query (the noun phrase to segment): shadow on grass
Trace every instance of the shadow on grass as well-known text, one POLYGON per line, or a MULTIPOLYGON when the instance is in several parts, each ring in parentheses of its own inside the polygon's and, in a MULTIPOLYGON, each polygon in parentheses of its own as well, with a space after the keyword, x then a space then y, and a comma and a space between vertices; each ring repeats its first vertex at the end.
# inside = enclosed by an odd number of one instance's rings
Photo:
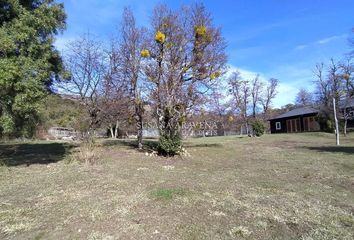
MULTIPOLYGON (((128 147, 132 149, 138 149, 138 144, 137 140, 127 139, 129 140, 105 140, 102 145, 105 146, 124 146, 128 147)), ((143 142, 143 150, 155 150, 157 149, 158 141, 155 139, 144 139, 143 142)))
POLYGON ((185 144, 185 147, 188 148, 199 148, 212 147, 219 148, 223 146, 222 144, 216 143, 212 143, 196 144, 187 144, 189 143, 185 144))
POLYGON ((63 160, 69 154, 69 150, 75 146, 65 143, 15 143, 13 144, 7 143, 3 144, 0 144, 0 162, 6 166, 13 166, 37 164, 45 164, 54 163, 63 160))
POLYGON ((306 146, 303 148, 307 148, 307 149, 316 151, 321 152, 342 153, 349 154, 354 154, 354 147, 348 146, 332 146, 314 147, 306 147, 306 146))

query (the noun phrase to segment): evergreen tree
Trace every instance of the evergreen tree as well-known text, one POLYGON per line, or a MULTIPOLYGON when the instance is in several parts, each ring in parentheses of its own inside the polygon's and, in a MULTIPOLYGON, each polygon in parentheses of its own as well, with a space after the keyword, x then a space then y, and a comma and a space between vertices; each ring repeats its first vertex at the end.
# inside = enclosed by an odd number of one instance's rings
POLYGON ((55 35, 60 31, 64 30, 66 17, 63 4, 56 3, 52 0, 2 0, 0 3, 0 136, 16 137, 23 136, 29 137, 33 133, 34 127, 37 121, 37 111, 40 102, 50 90, 53 81, 58 79, 63 72, 63 67, 61 58, 58 52, 53 45, 55 35))

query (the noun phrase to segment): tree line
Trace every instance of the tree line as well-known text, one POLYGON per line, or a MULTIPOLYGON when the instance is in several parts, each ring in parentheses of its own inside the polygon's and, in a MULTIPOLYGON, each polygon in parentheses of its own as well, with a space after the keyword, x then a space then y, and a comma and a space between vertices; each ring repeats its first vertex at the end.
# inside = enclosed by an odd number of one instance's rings
MULTIPOLYGON (((2 43, 0 47, 0 124, 0 133, 2 137, 31 137, 43 118, 49 120, 51 115, 45 113, 47 107, 43 107, 43 100, 58 106, 58 99, 46 97, 56 92, 68 95, 79 104, 80 111, 73 110, 73 106, 64 107, 70 112, 71 117, 57 121, 67 123, 68 119, 73 119, 72 114, 79 114, 82 124, 74 123, 89 136, 102 127, 109 127, 112 136, 117 136, 120 123, 126 121, 136 123, 138 142, 138 147, 142 149, 142 134, 146 105, 153 109, 153 116, 158 124, 160 132, 160 143, 171 146, 173 150, 180 148, 180 133, 177 126, 195 114, 202 108, 212 111, 212 103, 227 69, 226 43, 220 28, 214 25, 211 15, 201 3, 173 10, 165 5, 157 5, 151 15, 151 21, 148 27, 138 27, 133 11, 127 7, 123 10, 121 25, 109 41, 100 41, 92 35, 86 34, 69 43, 61 56, 54 46, 55 36, 66 28, 66 16, 63 5, 51 0, 22 1, 15 0, 0 2, 0 37, 2 43)), ((252 108, 251 117, 255 118, 260 106, 267 112, 272 100, 275 96, 278 80, 271 78, 267 84, 262 83, 257 75, 253 81, 245 80, 236 72, 227 80, 231 101, 222 103, 223 114, 239 114, 248 130, 248 110, 252 108)), ((166 155, 171 153, 162 149, 166 155)))
MULTIPOLYGON (((248 133, 250 124, 258 118, 265 120, 271 109, 271 104, 277 93, 279 80, 272 78, 263 82, 258 74, 251 79, 245 79, 240 72, 233 72, 227 79, 224 74, 228 71, 226 49, 226 42, 219 27, 214 25, 211 15, 201 3, 173 10, 165 5, 157 5, 152 12, 150 24, 142 28, 137 25, 133 11, 128 8, 124 9, 121 22, 118 29, 108 41, 101 41, 91 34, 85 34, 68 44, 62 55, 53 46, 55 35, 64 30, 66 17, 63 5, 51 0, 22 1, 15 0, 0 2, 0 43, 0 136, 5 137, 31 136, 40 122, 40 111, 43 100, 49 94, 57 92, 69 95, 80 105, 80 130, 87 133, 88 137, 92 136, 96 130, 103 127, 110 129, 111 137, 117 137, 120 124, 127 122, 135 124, 138 141, 138 147, 142 149, 142 138, 144 122, 150 120, 145 117, 148 107, 159 127, 161 152, 167 155, 175 153, 181 147, 179 124, 196 115, 202 115, 206 112, 222 117, 228 116, 229 123, 233 121, 233 116, 238 116, 248 133)), ((331 98, 340 99, 353 96, 353 65, 351 60, 338 62, 332 61, 326 68, 323 63, 316 66, 316 101, 320 102, 326 119, 330 119, 331 98)), ((306 104, 314 101, 312 95, 302 89, 298 95, 297 101, 306 104)), ((51 102, 58 103, 54 98, 51 102)), ((70 112, 76 112, 69 107, 70 112)), ((44 114, 47 119, 51 117, 44 114)))
POLYGON ((315 90, 312 92, 305 89, 300 89, 295 100, 296 105, 301 106, 314 106, 320 110, 319 120, 323 130, 333 132, 335 127, 334 122, 333 98, 337 104, 337 108, 335 110, 336 114, 339 116, 344 135, 347 135, 347 126, 348 120, 353 118, 348 109, 354 106, 350 106, 350 104, 353 100, 354 94, 354 72, 353 53, 351 53, 346 56, 344 60, 336 61, 332 59, 326 64, 322 62, 316 65, 313 72, 315 77, 313 82, 315 86, 315 90))

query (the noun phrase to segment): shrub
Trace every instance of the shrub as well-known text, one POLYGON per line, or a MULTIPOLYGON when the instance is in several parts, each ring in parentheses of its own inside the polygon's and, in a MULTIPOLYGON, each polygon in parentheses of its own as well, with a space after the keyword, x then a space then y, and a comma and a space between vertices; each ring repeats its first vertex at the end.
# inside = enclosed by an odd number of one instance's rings
POLYGON ((263 135, 264 133, 266 128, 264 124, 261 120, 257 119, 255 120, 254 120, 252 124, 253 130, 254 135, 258 136, 258 137, 263 135))
POLYGON ((97 163, 100 158, 101 152, 99 148, 100 147, 97 147, 93 141, 88 141, 81 143, 81 144, 71 156, 71 157, 72 158, 68 159, 68 163, 73 162, 82 162, 86 164, 90 164, 92 165, 96 163, 97 163))
POLYGON ((326 132, 333 133, 335 129, 335 127, 333 121, 333 120, 328 117, 327 117, 324 115, 320 115, 317 120, 318 120, 318 121, 320 125, 321 130, 325 131, 326 132))
POLYGON ((172 156, 176 155, 180 151, 181 143, 181 139, 179 135, 174 135, 162 134, 160 137, 158 145, 158 152, 160 155, 167 156, 172 156))

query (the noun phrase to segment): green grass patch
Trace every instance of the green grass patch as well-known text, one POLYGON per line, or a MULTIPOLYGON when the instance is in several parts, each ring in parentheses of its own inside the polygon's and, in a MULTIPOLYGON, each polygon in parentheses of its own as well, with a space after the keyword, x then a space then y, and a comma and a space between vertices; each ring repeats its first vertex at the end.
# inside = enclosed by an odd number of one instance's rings
POLYGON ((340 216, 339 219, 340 222, 343 226, 348 227, 354 227, 354 218, 350 215, 342 215, 344 216, 340 216))
POLYGON ((176 188, 178 189, 161 188, 151 192, 152 199, 153 198, 156 200, 171 200, 179 196, 183 196, 186 195, 186 191, 184 189, 176 188))

